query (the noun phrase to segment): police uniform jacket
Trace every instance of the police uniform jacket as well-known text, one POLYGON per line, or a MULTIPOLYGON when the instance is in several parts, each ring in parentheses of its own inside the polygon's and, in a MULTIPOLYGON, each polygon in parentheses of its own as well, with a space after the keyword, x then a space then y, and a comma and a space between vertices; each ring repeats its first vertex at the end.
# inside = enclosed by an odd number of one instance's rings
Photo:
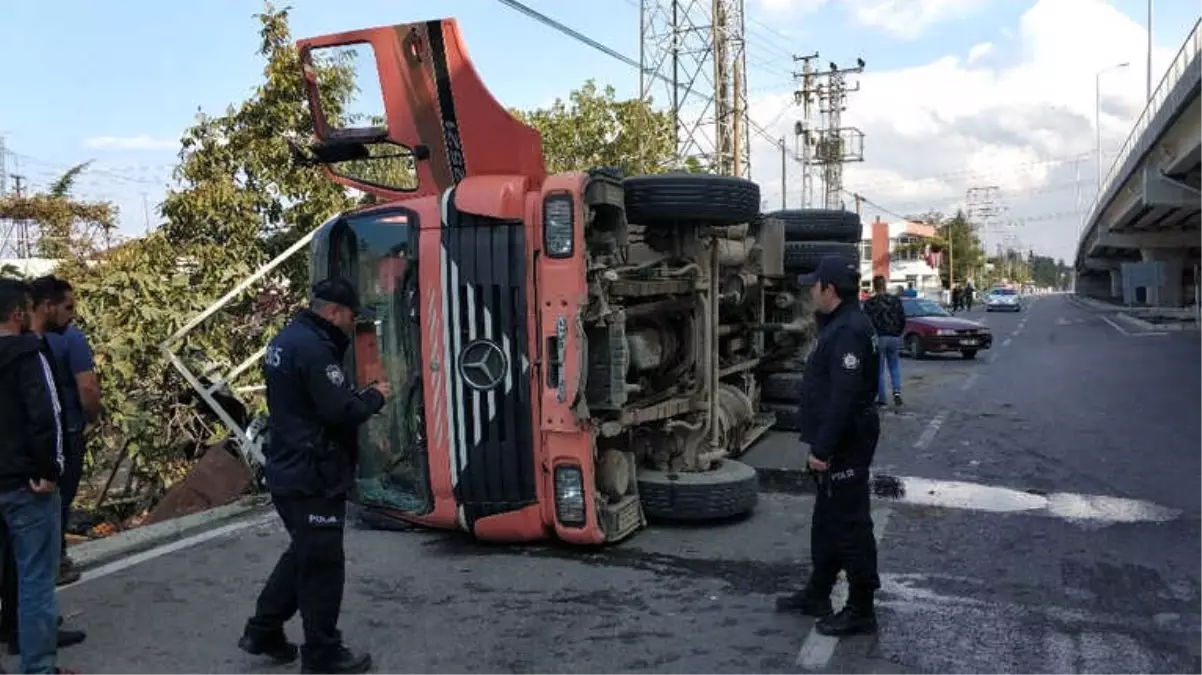
POLYGON ((801 387, 799 405, 801 440, 809 445, 811 455, 825 462, 834 462, 845 465, 865 458, 846 456, 857 451, 856 432, 864 415, 875 415, 875 398, 878 386, 879 362, 873 325, 854 300, 845 300, 827 318, 820 330, 818 342, 807 363, 801 387))
POLYGON ((307 309, 302 311, 269 343, 264 360, 270 435, 264 451, 266 461, 265 476, 270 491, 274 496, 298 498, 343 495, 353 486, 356 449, 356 428, 384 406, 384 397, 372 387, 358 394, 341 366, 350 339, 344 332, 317 314, 307 309))

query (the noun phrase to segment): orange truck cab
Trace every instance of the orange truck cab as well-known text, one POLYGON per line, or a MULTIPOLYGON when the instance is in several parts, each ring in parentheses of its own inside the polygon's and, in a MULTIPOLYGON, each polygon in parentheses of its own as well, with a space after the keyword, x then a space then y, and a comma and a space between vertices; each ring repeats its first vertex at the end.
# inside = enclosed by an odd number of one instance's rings
MULTIPOLYGON (((714 230, 674 227, 674 245, 659 245, 648 225, 646 251, 673 249, 641 261, 630 258, 628 212, 638 184, 650 196, 664 180, 632 183, 604 170, 546 175, 539 133, 512 117, 483 86, 467 55, 454 19, 360 30, 298 41, 317 139, 298 153, 339 183, 371 195, 376 203, 330 218, 310 243, 311 279, 341 276, 352 279, 376 318, 357 327, 348 367, 359 386, 387 379, 393 393, 384 410, 360 430, 357 501, 377 514, 438 528, 458 528, 487 541, 526 541, 555 537, 578 545, 619 541, 647 524, 646 510, 694 502, 698 518, 747 512, 756 501, 755 473, 732 458, 774 424, 772 415, 759 413, 757 367, 763 359, 763 340, 740 327, 763 322, 765 264, 755 263, 747 224, 759 215, 759 188, 747 180, 717 176, 667 177, 721 203, 703 219, 714 230), (379 79, 385 114, 355 128, 321 81, 327 52, 342 49, 370 55, 379 79), (718 303, 731 318, 730 328, 719 325, 718 303)), ((644 204, 649 223, 667 201, 644 204)))

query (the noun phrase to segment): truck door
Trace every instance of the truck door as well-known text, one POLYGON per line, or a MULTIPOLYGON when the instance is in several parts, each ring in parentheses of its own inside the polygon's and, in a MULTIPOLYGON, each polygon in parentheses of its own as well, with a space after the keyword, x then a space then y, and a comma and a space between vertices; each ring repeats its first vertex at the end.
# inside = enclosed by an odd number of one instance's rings
POLYGON ((414 515, 427 514, 433 507, 423 417, 418 299, 417 212, 395 205, 352 215, 335 222, 312 245, 314 280, 327 276, 342 276, 356 283, 362 305, 375 313, 374 319, 359 319, 352 346, 348 351, 346 368, 355 374, 356 387, 364 387, 374 381, 387 381, 392 393, 383 411, 358 430, 358 472, 355 497, 361 503, 414 515))

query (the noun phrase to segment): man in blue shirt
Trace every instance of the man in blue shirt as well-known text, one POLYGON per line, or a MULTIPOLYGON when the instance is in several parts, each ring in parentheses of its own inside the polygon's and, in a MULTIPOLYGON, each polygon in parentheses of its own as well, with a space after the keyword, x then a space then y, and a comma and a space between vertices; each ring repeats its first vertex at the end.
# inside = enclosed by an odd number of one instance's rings
POLYGON ((34 331, 42 334, 54 358, 54 364, 63 411, 63 421, 67 440, 64 471, 59 484, 62 504, 62 552, 59 584, 72 583, 80 577, 66 553, 66 534, 70 510, 81 480, 86 449, 86 431, 89 424, 97 419, 100 411, 100 389, 95 375, 92 351, 84 333, 75 324, 75 301, 73 289, 68 282, 49 275, 31 282, 35 304, 34 331))

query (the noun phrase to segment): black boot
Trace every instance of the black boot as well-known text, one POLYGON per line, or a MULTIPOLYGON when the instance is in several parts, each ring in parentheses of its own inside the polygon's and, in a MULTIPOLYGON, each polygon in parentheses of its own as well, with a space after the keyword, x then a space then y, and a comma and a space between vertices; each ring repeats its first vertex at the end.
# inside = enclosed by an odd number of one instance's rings
POLYGON ((327 647, 316 649, 306 646, 301 649, 302 660, 301 673, 347 674, 367 673, 372 666, 372 657, 366 652, 358 654, 351 651, 341 644, 335 647, 327 647))
POLYGON ((829 636, 844 636, 868 634, 875 633, 878 629, 873 600, 874 588, 854 588, 850 590, 848 601, 838 614, 820 620, 815 627, 818 633, 829 636))
POLYGON ((258 633, 250 630, 246 630, 238 643, 239 648, 249 654, 256 656, 265 656, 280 664, 290 663, 296 659, 299 650, 297 645, 288 641, 282 629, 277 632, 265 633, 258 633))
MULTIPOLYGON (((57 647, 61 649, 79 644, 85 641, 87 636, 86 632, 80 630, 60 629, 57 632, 57 647)), ((0 640, 6 644, 8 653, 12 655, 20 655, 20 649, 19 640, 17 634, 0 634, 0 640)))
POLYGON ((825 617, 831 615, 833 610, 829 596, 829 591, 825 596, 808 588, 789 595, 781 596, 776 599, 776 611, 798 613, 805 616, 818 617, 825 617))

